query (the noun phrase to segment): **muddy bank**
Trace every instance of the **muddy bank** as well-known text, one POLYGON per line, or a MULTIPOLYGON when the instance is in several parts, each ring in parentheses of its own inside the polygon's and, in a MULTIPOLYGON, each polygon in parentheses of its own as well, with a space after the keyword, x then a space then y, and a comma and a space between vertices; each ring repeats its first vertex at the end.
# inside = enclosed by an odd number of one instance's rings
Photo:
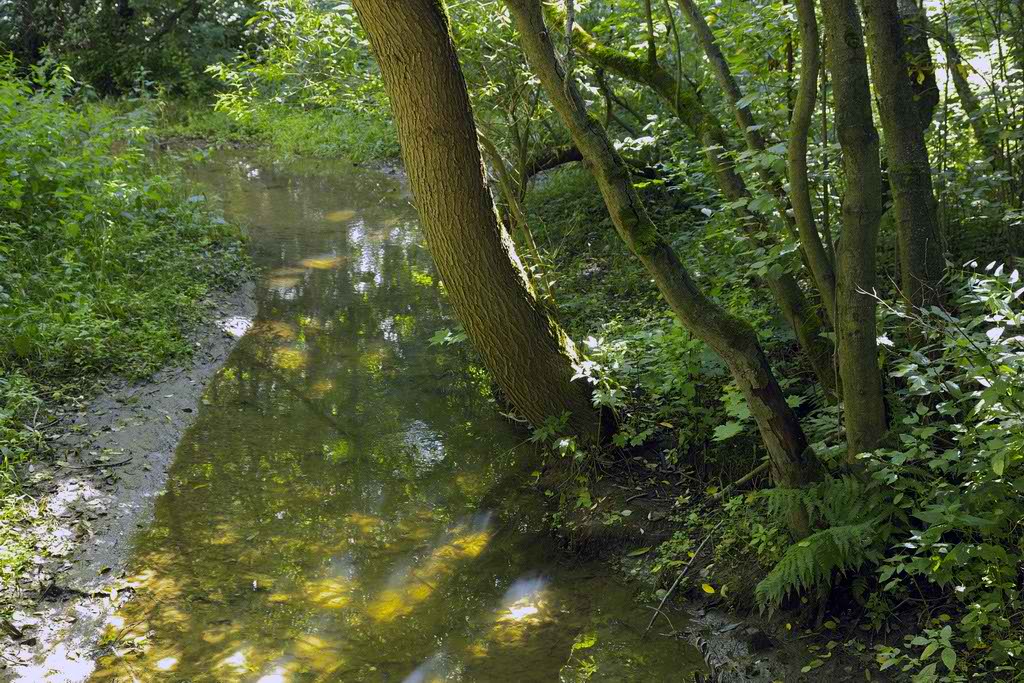
POLYGON ((19 605, 0 638, 0 681, 85 681, 93 669, 92 650, 102 634, 104 621, 129 594, 122 582, 134 532, 150 520, 154 500, 162 492, 177 443, 194 418, 205 386, 221 365, 255 313, 254 285, 249 281, 233 292, 211 295, 207 319, 192 336, 195 352, 189 366, 166 368, 143 382, 109 381, 105 390, 79 410, 68 414, 49 430, 55 458, 29 464, 24 474, 30 496, 36 501, 34 525, 25 532, 37 539, 37 547, 49 558, 26 575, 13 599, 19 605))
MULTIPOLYGON (((753 591, 766 572, 744 549, 729 548, 728 516, 714 496, 689 489, 697 480, 670 483, 665 472, 655 475, 627 466, 612 467, 589 488, 595 504, 589 508, 563 506, 559 524, 555 528, 575 556, 599 558, 618 569, 624 577, 642 587, 636 601, 650 609, 649 633, 675 636, 698 648, 711 674, 707 679, 737 683, 757 683, 861 680, 868 671, 872 681, 890 681, 888 673, 876 671, 872 650, 863 632, 853 628, 860 620, 851 611, 834 611, 803 600, 791 600, 774 612, 760 611, 753 591), (693 547, 681 566, 659 571, 661 543, 679 546, 672 534, 688 532, 693 547), (696 530, 681 520, 694 513, 707 523, 696 530)), ((558 490, 567 487, 564 470, 552 466, 540 480, 540 486, 558 490)))

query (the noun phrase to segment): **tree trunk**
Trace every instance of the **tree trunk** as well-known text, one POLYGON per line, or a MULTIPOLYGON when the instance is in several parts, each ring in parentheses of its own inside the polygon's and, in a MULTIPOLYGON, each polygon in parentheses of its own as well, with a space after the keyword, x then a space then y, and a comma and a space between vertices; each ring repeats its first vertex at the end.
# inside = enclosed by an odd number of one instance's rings
MULTIPOLYGON (((631 81, 646 85, 662 98, 701 144, 709 165, 725 197, 731 201, 751 198, 746 184, 728 157, 729 142, 717 118, 703 103, 691 84, 685 79, 677 79, 661 65, 651 65, 645 61, 599 44, 579 26, 575 28, 572 38, 574 46, 592 63, 631 81)), ((819 383, 827 394, 836 395, 836 390, 831 360, 833 351, 831 344, 823 335, 824 325, 816 310, 808 304, 793 274, 766 275, 766 283, 784 316, 789 323, 819 383)), ((750 236, 762 230, 758 217, 741 213, 741 219, 750 219, 745 225, 750 236)), ((762 246, 770 247, 771 242, 751 237, 762 246)))
MULTIPOLYGON (((813 111, 817 70, 817 31, 815 22, 810 25, 813 30, 813 47, 810 53, 812 72, 806 63, 808 52, 803 53, 802 75, 811 72, 810 86, 803 85, 800 94, 805 101, 802 122, 803 134, 791 135, 789 168, 791 188, 788 197, 782 185, 782 179, 766 168, 764 172, 766 182, 772 187, 783 202, 788 199, 794 210, 794 218, 801 246, 828 317, 831 321, 835 312, 835 277, 834 268, 817 231, 811 208, 807 179, 806 156, 807 136, 813 111), (793 140, 797 140, 798 150, 801 138, 803 153, 796 158, 803 159, 802 170, 793 164, 793 140), (810 103, 806 103, 809 88, 810 103)), ((749 106, 740 106, 742 93, 703 13, 693 0, 680 0, 680 6, 697 36, 718 83, 732 107, 739 127, 750 151, 765 152, 766 144, 749 106)), ((808 28, 801 18, 801 30, 808 28)), ((811 4, 811 18, 813 23, 813 4, 811 4)))
POLYGON ((896 221, 903 295, 909 306, 920 307, 942 301, 940 281, 944 270, 943 249, 937 216, 928 155, 910 78, 906 46, 896 0, 863 0, 862 4, 871 59, 872 79, 878 98, 878 106, 893 197, 893 208, 896 221))
POLYGON ((809 265, 815 277, 830 319, 835 323, 836 313, 835 289, 836 279, 833 261, 823 245, 818 231, 811 200, 807 158, 808 143, 817 94, 817 79, 820 67, 819 35, 813 0, 795 0, 800 30, 800 81, 794 103, 787 149, 787 162, 790 188, 789 193, 797 227, 808 257, 809 265))
POLYGON ((354 5, 378 60, 395 117, 404 160, 427 241, 453 307, 498 385, 519 412, 537 426, 552 417, 568 416, 568 430, 587 442, 596 442, 614 427, 592 404, 590 385, 573 379, 577 355, 570 340, 545 311, 528 281, 509 237, 498 221, 486 183, 467 89, 451 37, 447 15, 440 0, 355 0, 354 5))
MULTIPOLYGON (((539 0, 505 0, 516 22, 527 60, 569 131, 587 166, 594 176, 619 235, 652 276, 659 290, 686 328, 710 347, 724 360, 745 397, 769 453, 774 479, 782 487, 801 487, 819 478, 818 463, 793 412, 772 372, 754 331, 747 323, 730 314, 709 298, 698 288, 676 254, 656 229, 634 188, 628 171, 600 124, 588 114, 573 82, 565 78, 544 24, 539 0)), ((799 537, 809 533, 805 519, 795 521, 792 531, 799 537)))
POLYGON ((940 98, 940 94, 928 39, 928 29, 927 18, 922 8, 917 4, 917 0, 897 0, 906 58, 911 78, 910 79, 919 124, 923 132, 927 130, 931 123, 940 98))
POLYGON ((878 135, 873 123, 870 92, 861 24, 854 0, 822 0, 822 13, 827 43, 827 54, 835 105, 835 126, 841 148, 846 187, 842 205, 843 232, 837 255, 837 341, 849 462, 854 463, 857 456, 878 446, 886 430, 885 414, 877 351, 875 283, 877 235, 882 212, 882 193, 878 135))
POLYGON ((979 98, 973 91, 965 73, 966 67, 952 34, 936 22, 932 22, 930 26, 932 33, 941 45, 946 57, 947 71, 951 78, 962 108, 969 119, 976 141, 996 169, 1005 167, 1002 150, 999 144, 998 134, 982 111, 979 98))

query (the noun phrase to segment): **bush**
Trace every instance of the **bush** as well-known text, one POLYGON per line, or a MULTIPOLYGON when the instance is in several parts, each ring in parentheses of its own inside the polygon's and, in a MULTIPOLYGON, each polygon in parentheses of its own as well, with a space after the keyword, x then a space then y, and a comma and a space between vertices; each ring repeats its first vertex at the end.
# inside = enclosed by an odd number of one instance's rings
MULTIPOLYGON (((969 671, 1016 672, 1024 652, 1024 629, 1020 586, 1024 564, 1024 314, 1019 301, 1024 291, 1018 271, 991 264, 983 270, 965 273, 956 284, 955 313, 935 307, 909 315, 902 309, 889 309, 889 328, 910 332, 893 347, 910 350, 890 360, 891 376, 897 385, 892 447, 862 456, 868 477, 861 483, 848 477, 828 482, 798 495, 825 528, 791 547, 757 590, 764 605, 777 605, 789 591, 827 589, 839 573, 870 568, 869 581, 854 581, 855 594, 878 629, 891 622, 887 617, 907 600, 926 600, 939 615, 929 629, 907 636, 907 648, 883 648, 878 656, 884 667, 898 665, 922 680, 959 680, 956 652, 970 653, 969 671)), ((763 494, 778 499, 784 492, 770 491, 763 494)))
MULTIPOLYGON (((15 77, 11 60, 0 62, 0 158, 6 160, 0 182, 0 490, 5 518, 17 514, 15 466, 29 459, 43 444, 35 416, 63 394, 85 391, 90 380, 110 371, 136 378, 190 354, 187 332, 202 312, 201 301, 210 288, 231 285, 245 266, 237 230, 221 221, 199 196, 189 196, 182 182, 146 158, 146 136, 151 114, 141 108, 123 115, 101 106, 74 106, 77 85, 64 68, 50 65, 36 69, 33 83, 15 77)), ((5 577, 16 546, 1 537, 5 577)))

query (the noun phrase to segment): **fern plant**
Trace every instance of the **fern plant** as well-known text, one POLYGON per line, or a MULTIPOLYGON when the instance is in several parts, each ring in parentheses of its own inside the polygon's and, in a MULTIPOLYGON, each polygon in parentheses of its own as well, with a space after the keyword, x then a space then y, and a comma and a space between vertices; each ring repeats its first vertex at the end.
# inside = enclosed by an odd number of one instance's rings
POLYGON ((850 476, 827 480, 806 490, 774 489, 763 492, 773 514, 788 515, 799 506, 803 507, 814 526, 823 528, 789 547, 777 564, 756 588, 756 596, 762 609, 774 610, 787 596, 803 591, 823 594, 831 586, 836 575, 857 571, 867 563, 880 561, 882 547, 888 538, 887 511, 883 499, 874 487, 850 476))

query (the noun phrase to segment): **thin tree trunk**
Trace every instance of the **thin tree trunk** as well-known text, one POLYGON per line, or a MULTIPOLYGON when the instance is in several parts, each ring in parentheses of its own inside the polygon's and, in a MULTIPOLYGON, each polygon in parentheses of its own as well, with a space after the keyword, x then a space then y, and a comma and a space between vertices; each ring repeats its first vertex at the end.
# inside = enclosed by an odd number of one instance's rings
POLYGON ((815 277, 830 319, 835 323, 836 311, 835 291, 836 283, 834 264, 819 235, 811 200, 807 159, 808 141, 817 97, 817 80, 820 68, 819 34, 815 12, 814 0, 795 0, 800 30, 800 80, 794 103, 787 153, 787 161, 790 188, 789 193, 798 230, 808 256, 809 265, 815 277))
POLYGON ((854 463, 858 454, 876 449, 885 434, 886 424, 877 348, 875 282, 877 237, 882 211, 882 193, 878 135, 873 123, 870 92, 861 24, 854 0, 822 0, 823 22, 827 39, 827 55, 835 106, 835 128, 841 146, 846 189, 842 204, 843 231, 837 254, 837 341, 849 462, 854 463))
MULTIPOLYGON (((662 295, 687 329, 710 346, 724 360, 747 401, 769 453, 774 479, 782 487, 801 487, 819 478, 819 465, 796 418, 771 370, 753 329, 745 322, 727 312, 700 290, 673 250, 658 232, 633 186, 628 170, 598 122, 588 114, 573 82, 566 79, 544 25, 540 0, 505 0, 516 22, 526 57, 564 123, 594 176, 619 235, 651 274, 662 295)), ((797 537, 808 534, 807 519, 794 520, 792 531, 797 537)))
POLYGON ((719 85, 733 109, 739 127, 750 149, 764 150, 765 142, 754 119, 749 105, 739 106, 739 102, 742 98, 742 93, 738 85, 710 27, 704 17, 703 13, 694 0, 679 0, 680 7, 694 31, 707 59, 711 65, 713 73, 719 85))
MULTIPOLYGON (((834 268, 817 231, 811 208, 807 177, 806 153, 807 141, 816 90, 817 30, 812 1, 805 0, 805 4, 810 4, 811 26, 806 26, 805 20, 801 17, 801 31, 813 30, 813 40, 811 54, 813 71, 808 71, 807 52, 802 54, 801 74, 812 73, 809 86, 802 82, 800 97, 811 100, 802 113, 802 134, 794 120, 789 151, 790 190, 788 199, 794 210, 794 219, 802 248, 829 319, 833 318, 835 310, 835 277, 834 268), (802 160, 802 173, 800 165, 794 168, 793 140, 798 138, 797 158, 802 160)), ((742 92, 702 12, 694 0, 679 0, 680 7, 695 32, 719 84, 731 105, 738 125, 750 151, 765 152, 766 144, 749 105, 741 106, 742 92)), ((766 179, 785 203, 786 195, 780 177, 765 169, 766 179)))
POLYGON ((954 38, 950 32, 936 22, 932 22, 930 26, 932 34, 940 44, 946 57, 947 71, 951 78, 962 108, 967 115, 977 143, 991 160, 995 168, 1002 168, 1004 164, 1003 154, 999 142, 997 134, 982 111, 980 100, 971 87, 965 73, 966 68, 954 38))
POLYGON ((609 431, 612 426, 592 404, 589 384, 572 380, 577 357, 573 345, 535 297, 509 237, 498 222, 486 183, 466 86, 451 37, 447 16, 441 0, 354 0, 355 7, 377 57, 396 120, 403 155, 427 242, 455 311, 490 372, 517 410, 535 424, 568 414, 568 430, 588 442, 598 442, 601 430, 609 431))
MULTIPOLYGON (((710 167, 725 197, 731 201, 750 199, 750 194, 743 179, 736 171, 727 154, 729 142, 716 117, 703 103, 691 84, 685 79, 676 79, 661 65, 650 65, 645 61, 599 44, 578 25, 572 35, 573 44, 587 60, 624 78, 647 86, 662 98, 701 144, 710 167)), ((784 316, 789 323, 819 382, 827 394, 836 395, 834 376, 831 368, 832 346, 823 334, 824 325, 814 308, 808 304, 795 278, 789 273, 766 276, 765 280, 784 316)), ((771 244, 759 238, 751 238, 763 246, 771 244)), ((740 217, 760 221, 755 215, 744 216, 740 217)), ((751 234, 760 231, 760 226, 747 231, 751 234)), ((548 6, 554 17, 559 18, 556 12, 548 6)))
POLYGON ((863 0, 862 7, 865 19, 873 82, 877 96, 893 198, 893 208, 899 246, 901 286, 907 303, 915 308, 942 301, 940 281, 944 271, 944 257, 932 184, 930 164, 909 74, 904 37, 896 0, 863 0))

